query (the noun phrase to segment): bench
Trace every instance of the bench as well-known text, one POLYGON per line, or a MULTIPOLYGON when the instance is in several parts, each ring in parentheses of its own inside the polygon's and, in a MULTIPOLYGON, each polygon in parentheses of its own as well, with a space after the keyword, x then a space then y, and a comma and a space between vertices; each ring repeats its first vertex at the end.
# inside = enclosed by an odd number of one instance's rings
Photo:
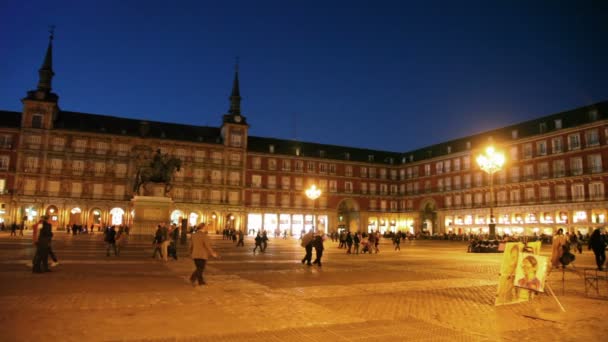
POLYGON ((588 292, 591 288, 595 289, 596 295, 600 296, 600 284, 603 283, 608 291, 608 270, 601 271, 596 269, 586 268, 584 271, 585 293, 588 297, 589 293, 588 292))

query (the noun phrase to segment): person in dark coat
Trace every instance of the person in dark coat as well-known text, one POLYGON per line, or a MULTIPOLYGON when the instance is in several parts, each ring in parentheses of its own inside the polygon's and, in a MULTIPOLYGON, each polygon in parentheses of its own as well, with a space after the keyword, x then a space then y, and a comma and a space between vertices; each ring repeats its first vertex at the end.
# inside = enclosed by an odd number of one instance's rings
POLYGON ((105 239, 104 239, 107 245, 106 252, 106 256, 110 257, 110 248, 113 248, 114 252, 114 255, 117 256, 116 239, 116 231, 113 225, 106 230, 106 232, 105 239))
POLYGON ((259 246, 260 252, 264 252, 262 242, 263 244, 263 239, 261 234, 262 233, 258 232, 254 240, 255 242, 255 246, 253 250, 253 254, 255 254, 259 246))
POLYGON ((598 269, 598 270, 603 271, 603 266, 606 260, 606 255, 605 251, 606 247, 606 243, 603 238, 601 234, 599 229, 595 229, 592 234, 589 240, 588 248, 594 252, 598 269))
POLYGON ((43 215, 42 220, 42 226, 39 231, 36 243, 36 252, 33 263, 33 273, 37 273, 50 272, 48 262, 49 248, 51 241, 53 235, 51 226, 48 222, 48 217, 43 215))
POLYGON ((313 264, 317 264, 319 267, 322 266, 321 259, 323 255, 324 245, 323 247, 324 236, 323 232, 319 231, 317 235, 316 234, 312 242, 312 244, 316 253, 316 257, 314 261, 313 260, 313 264))

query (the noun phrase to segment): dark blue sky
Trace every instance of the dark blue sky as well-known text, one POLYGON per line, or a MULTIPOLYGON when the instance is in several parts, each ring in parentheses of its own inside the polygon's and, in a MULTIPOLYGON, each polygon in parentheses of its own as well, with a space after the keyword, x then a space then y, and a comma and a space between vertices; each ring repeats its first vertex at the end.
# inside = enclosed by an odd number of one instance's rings
POLYGON ((240 56, 241 106, 251 125, 250 135, 273 137, 393 151, 405 151, 608 99, 608 1, 476 1, 271 1, 5 1, 0 2, 0 109, 21 110, 20 99, 35 85, 47 42, 47 24, 57 25, 54 47, 54 90, 60 97, 61 109, 199 125, 219 126, 222 114, 228 111, 235 56, 240 56))

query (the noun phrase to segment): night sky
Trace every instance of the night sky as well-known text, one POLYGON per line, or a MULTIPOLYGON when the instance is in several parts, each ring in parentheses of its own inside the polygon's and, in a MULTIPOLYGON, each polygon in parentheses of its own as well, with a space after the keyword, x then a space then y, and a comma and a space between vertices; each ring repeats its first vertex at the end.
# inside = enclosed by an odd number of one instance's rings
POLYGON ((0 109, 21 111, 20 99, 35 86, 48 40, 48 25, 55 24, 53 89, 60 97, 60 107, 65 110, 219 127, 222 115, 227 112, 236 56, 240 56, 240 79, 243 112, 251 126, 250 135, 289 139, 402 152, 608 99, 608 1, 483 1, 477 2, 455 1, 252 1, 0 1, 0 109))

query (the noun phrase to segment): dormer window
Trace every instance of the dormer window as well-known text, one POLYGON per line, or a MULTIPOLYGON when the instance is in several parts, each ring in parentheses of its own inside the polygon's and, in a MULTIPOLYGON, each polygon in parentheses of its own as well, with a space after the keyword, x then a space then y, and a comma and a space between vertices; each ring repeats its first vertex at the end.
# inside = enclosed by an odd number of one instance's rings
POLYGON ((452 147, 451 146, 447 146, 447 152, 448 154, 452 153, 452 147))
POLYGON ((347 152, 345 154, 345 160, 350 160, 350 154, 351 153, 347 152))
POLYGON ((324 158, 326 155, 325 151, 324 150, 320 150, 319 152, 319 156, 320 158, 324 158))
POLYGON ((413 155, 409 155, 409 161, 412 162, 413 162, 414 158, 414 156, 413 155))
POLYGON ((512 139, 518 139, 518 131, 517 129, 513 129, 511 133, 512 139))
POLYGON ((468 141, 466 143, 466 149, 471 149, 471 143, 472 142, 468 141))
POLYGON ((301 149, 298 147, 296 147, 295 150, 295 154, 296 156, 300 156, 301 152, 301 149))
POLYGON ((542 134, 546 132, 547 130, 547 126, 546 122, 543 122, 539 124, 539 132, 542 134))
POLYGON ((589 111, 588 116, 590 121, 596 121, 598 117, 598 111, 594 109, 594 110, 589 111))
POLYGON ((369 162, 373 162, 374 160, 374 155, 368 155, 368 160, 369 162))
POLYGON ((32 128, 43 128, 42 125, 43 119, 43 115, 39 114, 34 114, 32 117, 32 128))
POLYGON ((401 163, 404 164, 407 162, 407 159, 404 155, 401 160, 401 163))
POLYGON ((270 146, 269 144, 269 153, 275 153, 275 146, 271 144, 270 146))
POLYGON ((555 125, 555 129, 561 129, 562 127, 562 120, 560 119, 555 119, 554 123, 555 125))

